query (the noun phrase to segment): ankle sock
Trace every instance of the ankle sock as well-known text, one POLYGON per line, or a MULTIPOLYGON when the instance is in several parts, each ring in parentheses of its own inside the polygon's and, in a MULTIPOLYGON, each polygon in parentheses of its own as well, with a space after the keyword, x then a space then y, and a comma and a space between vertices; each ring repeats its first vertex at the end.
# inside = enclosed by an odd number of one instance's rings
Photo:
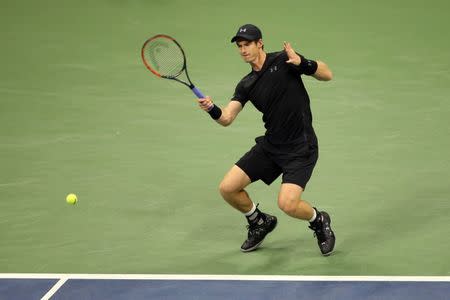
POLYGON ((312 209, 314 209, 314 213, 313 217, 309 220, 309 222, 312 226, 319 225, 320 223, 320 215, 319 211, 315 208, 312 209))
POLYGON ((260 225, 262 223, 263 215, 259 209, 258 210, 258 205, 255 205, 253 202, 253 206, 252 208, 249 212, 245 213, 244 214, 247 219, 247 220, 250 225, 253 224, 258 224, 260 225))
POLYGON ((308 221, 311 223, 315 221, 318 215, 316 209, 313 208, 313 215, 311 219, 308 221))

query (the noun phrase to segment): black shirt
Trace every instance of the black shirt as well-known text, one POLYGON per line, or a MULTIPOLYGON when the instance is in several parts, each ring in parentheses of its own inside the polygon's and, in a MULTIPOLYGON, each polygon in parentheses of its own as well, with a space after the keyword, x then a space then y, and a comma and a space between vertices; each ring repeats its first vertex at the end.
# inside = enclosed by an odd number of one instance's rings
MULTIPOLYGON (((302 73, 299 68, 291 64, 285 63, 288 59, 287 55, 284 50, 279 52, 268 53, 262 68, 260 71, 253 71, 246 75, 237 85, 235 91, 232 101, 238 101, 244 106, 248 100, 263 114, 263 120, 266 130, 264 141, 277 146, 307 143, 313 145, 317 145, 317 139, 312 126, 312 116, 310 108, 310 100, 301 78, 302 73)), ((306 58, 301 56, 302 60, 306 58)))

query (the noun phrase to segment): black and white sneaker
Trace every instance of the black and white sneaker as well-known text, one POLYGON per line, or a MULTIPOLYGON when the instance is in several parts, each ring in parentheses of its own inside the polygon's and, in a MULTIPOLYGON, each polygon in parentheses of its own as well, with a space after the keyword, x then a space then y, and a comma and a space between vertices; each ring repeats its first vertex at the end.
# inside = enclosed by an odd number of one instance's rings
POLYGON ((331 219, 327 212, 322 211, 317 213, 317 220, 309 224, 312 224, 308 227, 314 231, 314 235, 317 239, 318 245, 322 254, 322 255, 326 256, 330 255, 333 251, 335 244, 335 237, 334 233, 331 228, 331 219))
POLYGON ((275 228, 277 224, 277 217, 262 213, 263 215, 259 221, 260 224, 252 224, 247 226, 248 230, 248 237, 246 241, 242 244, 241 249, 242 252, 248 252, 252 251, 256 249, 260 246, 267 234, 271 232, 275 228))

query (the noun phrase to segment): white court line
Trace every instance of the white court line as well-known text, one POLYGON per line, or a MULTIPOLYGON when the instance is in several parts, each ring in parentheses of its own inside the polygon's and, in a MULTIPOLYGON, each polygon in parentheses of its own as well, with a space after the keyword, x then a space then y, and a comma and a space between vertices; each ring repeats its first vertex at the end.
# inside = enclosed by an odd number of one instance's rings
POLYGON ((0 273, 0 279, 58 279, 65 280, 62 284, 69 279, 127 280, 229 280, 231 281, 236 280, 243 281, 247 280, 254 281, 376 281, 409 282, 450 282, 450 276, 308 276, 286 275, 212 275, 204 274, 200 275, 194 274, 67 274, 23 273, 0 273))
POLYGON ((59 289, 68 279, 67 277, 63 277, 40 299, 43 300, 49 300, 59 289))

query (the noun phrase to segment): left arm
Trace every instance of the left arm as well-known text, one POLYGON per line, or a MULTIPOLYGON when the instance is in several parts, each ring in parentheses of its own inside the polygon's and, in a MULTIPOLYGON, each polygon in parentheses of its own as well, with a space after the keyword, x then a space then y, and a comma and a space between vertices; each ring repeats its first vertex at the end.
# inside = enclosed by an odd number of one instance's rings
POLYGON ((329 81, 331 80, 333 76, 332 72, 327 65, 327 64, 319 60, 317 60, 317 69, 315 73, 312 76, 318 80, 323 81, 329 81))
MULTIPOLYGON (((333 76, 332 72, 329 68, 325 62, 318 60, 314 62, 317 64, 317 68, 314 73, 310 72, 313 74, 307 74, 312 76, 316 79, 322 81, 327 81, 331 80, 333 76)), ((291 43, 284 42, 284 50, 285 50, 288 57, 288 61, 285 62, 297 66, 295 67, 299 67, 302 62, 302 57, 297 54, 292 48, 290 44, 291 43)))

